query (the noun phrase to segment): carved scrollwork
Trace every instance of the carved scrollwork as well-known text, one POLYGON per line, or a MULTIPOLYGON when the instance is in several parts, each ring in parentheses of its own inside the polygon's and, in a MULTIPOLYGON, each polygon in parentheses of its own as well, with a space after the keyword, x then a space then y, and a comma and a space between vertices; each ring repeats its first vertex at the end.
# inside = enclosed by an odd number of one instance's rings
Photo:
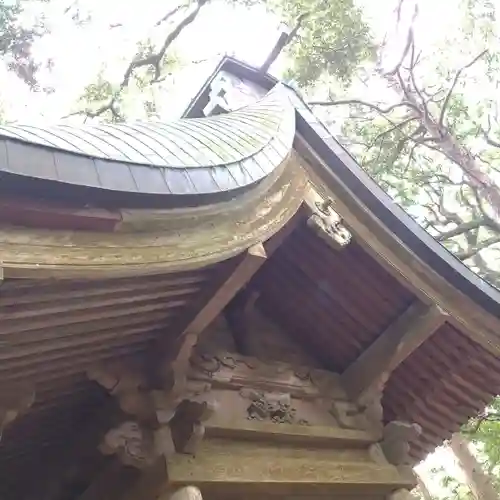
POLYGON ((126 421, 107 432, 99 448, 102 453, 106 455, 116 454, 125 465, 129 465, 140 468, 144 468, 153 464, 158 456, 158 453, 155 447, 154 435, 150 430, 141 427, 139 423, 132 421, 126 421))
POLYGON ((190 359, 190 364, 192 368, 206 376, 211 378, 215 373, 219 371, 221 367, 221 363, 215 355, 206 354, 202 354, 195 352, 190 359))
POLYGON ((205 353, 195 352, 190 359, 191 374, 195 379, 210 380, 215 377, 232 377, 232 372, 236 372, 239 369, 257 370, 261 367, 265 367, 266 365, 256 360, 235 354, 230 354, 225 352, 221 353, 205 353))
POLYGON ((164 387, 160 387, 156 378, 150 388, 146 378, 136 371, 128 371, 126 366, 114 365, 108 368, 96 367, 89 371, 89 378, 97 381, 116 397, 121 409, 129 415, 133 415, 136 420, 125 422, 108 432, 100 446, 101 452, 109 454, 117 454, 123 463, 141 468, 151 464, 160 455, 169 456, 174 453, 194 453, 205 432, 203 422, 209 418, 216 409, 216 403, 209 397, 210 383, 199 381, 187 380, 185 376, 180 380, 175 369, 169 370, 171 378, 161 377, 164 387))
POLYGON ((216 402, 209 398, 210 383, 183 378, 180 382, 176 377, 176 371, 172 370, 173 379, 169 380, 163 378, 165 387, 159 387, 158 378, 154 379, 151 387, 145 378, 135 373, 129 374, 124 366, 112 366, 110 371, 98 367, 89 371, 89 377, 97 381, 116 397, 122 410, 129 415, 133 415, 135 420, 126 422, 108 432, 100 448, 103 453, 116 453, 124 463, 138 467, 142 467, 152 463, 161 454, 168 456, 175 452, 184 453, 194 453, 198 444, 204 435, 204 427, 202 422, 209 418, 216 409, 216 402))
POLYGON ((296 409, 292 406, 290 394, 284 393, 277 393, 261 392, 250 389, 243 389, 239 392, 243 397, 252 401, 246 410, 248 419, 265 421, 266 420, 276 423, 282 423, 308 425, 307 420, 298 418, 296 409))
POLYGON ((380 432, 383 428, 383 407, 382 402, 383 392, 379 391, 368 398, 368 397, 364 399, 364 402, 358 404, 359 411, 361 412, 363 416, 370 425, 374 429, 380 432))
POLYGON ((330 246, 336 250, 340 250, 344 247, 348 245, 351 240, 352 236, 348 229, 343 224, 338 214, 333 209, 331 200, 325 200, 322 202, 317 202, 316 205, 317 210, 308 218, 307 225, 330 246))

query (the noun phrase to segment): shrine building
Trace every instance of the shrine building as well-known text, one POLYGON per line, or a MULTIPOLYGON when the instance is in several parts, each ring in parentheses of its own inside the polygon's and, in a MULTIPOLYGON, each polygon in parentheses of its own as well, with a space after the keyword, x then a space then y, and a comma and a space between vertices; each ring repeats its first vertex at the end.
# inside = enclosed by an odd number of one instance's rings
POLYGON ((232 58, 224 58, 178 121, 46 126, 6 125, 0 127, 0 500, 383 500, 405 499, 416 483, 412 468, 500 393, 500 292, 481 279, 435 240, 385 194, 313 114, 295 89, 232 58))

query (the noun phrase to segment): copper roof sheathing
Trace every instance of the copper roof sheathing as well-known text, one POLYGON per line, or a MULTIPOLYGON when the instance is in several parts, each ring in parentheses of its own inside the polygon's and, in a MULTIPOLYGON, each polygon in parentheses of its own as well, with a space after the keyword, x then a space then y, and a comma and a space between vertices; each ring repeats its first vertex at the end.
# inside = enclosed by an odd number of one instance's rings
POLYGON ((150 195, 195 195, 217 193, 244 188, 263 179, 282 163, 291 150, 295 131, 294 110, 286 94, 278 86, 260 101, 228 115, 197 119, 184 119, 168 123, 151 122, 109 125, 84 125, 80 126, 60 125, 45 128, 23 125, 0 126, 0 171, 7 174, 95 189, 150 195))

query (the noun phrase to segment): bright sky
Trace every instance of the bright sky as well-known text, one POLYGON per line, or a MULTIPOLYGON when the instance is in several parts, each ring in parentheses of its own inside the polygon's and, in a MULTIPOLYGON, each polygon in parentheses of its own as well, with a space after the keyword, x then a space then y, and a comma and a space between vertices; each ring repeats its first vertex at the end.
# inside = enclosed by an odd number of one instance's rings
MULTIPOLYGON (((21 121, 53 121, 70 112, 85 84, 94 81, 99 70, 104 69, 107 78, 119 80, 128 62, 135 52, 135 43, 153 34, 160 40, 164 35, 166 26, 151 32, 151 28, 171 7, 155 0, 128 0, 125 10, 123 0, 77 0, 84 11, 92 12, 92 22, 78 29, 63 13, 66 6, 72 3, 68 0, 52 0, 43 6, 52 33, 36 45, 35 52, 42 59, 51 57, 55 63, 51 72, 45 72, 41 79, 46 86, 54 87, 56 91, 50 95, 30 92, 13 76, 0 69, 0 102, 9 119, 21 121), (110 30, 109 25, 122 23, 122 27, 110 30)), ((276 40, 283 26, 260 5, 249 9, 242 7, 231 7, 221 0, 215 0, 205 7, 196 22, 186 29, 176 48, 184 60, 208 60, 179 72, 165 99, 163 112, 170 116, 178 115, 205 77, 224 53, 231 53, 256 66, 263 61, 276 40)), ((449 9, 450 1, 420 0, 420 23, 425 26, 426 43, 433 44, 443 32, 443 22, 452 32, 454 19, 449 9)), ((382 37, 394 8, 394 0, 358 0, 377 35, 382 37)), ((177 2, 167 2, 174 6, 177 2)))
MULTIPOLYGON (((128 0, 128 9, 123 9, 123 0, 79 0, 93 15, 93 21, 83 28, 75 28, 74 24, 61 14, 68 0, 52 0, 46 9, 52 33, 36 45, 36 54, 43 58, 49 55, 55 62, 54 68, 42 76, 42 82, 57 89, 52 95, 34 94, 21 86, 16 78, 0 72, 0 95, 9 117, 22 121, 55 120, 68 111, 80 94, 84 85, 95 80, 95 75, 104 67, 108 78, 119 80, 136 49, 135 43, 153 34, 160 40, 164 35, 166 26, 151 33, 151 26, 171 8, 156 0, 128 0), (120 23, 124 26, 110 30, 108 25, 120 23)), ((169 114, 178 114, 200 86, 203 79, 213 68, 224 53, 233 53, 249 63, 258 64, 263 61, 279 34, 279 21, 266 13, 265 8, 261 6, 248 9, 234 8, 215 0, 212 5, 205 7, 195 23, 187 28, 176 48, 183 60, 208 60, 204 63, 197 64, 180 73, 175 85, 165 97, 169 114)))

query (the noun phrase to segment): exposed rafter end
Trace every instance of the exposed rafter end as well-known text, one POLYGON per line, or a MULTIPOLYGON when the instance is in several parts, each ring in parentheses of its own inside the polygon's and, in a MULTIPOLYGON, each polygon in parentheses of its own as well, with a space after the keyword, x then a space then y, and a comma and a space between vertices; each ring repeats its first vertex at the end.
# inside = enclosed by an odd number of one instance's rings
POLYGON ((370 401, 380 395, 387 380, 392 372, 414 351, 446 322, 448 315, 438 306, 434 304, 430 305, 418 301, 413 304, 386 329, 341 375, 341 381, 347 393, 354 401, 361 402, 370 401))

